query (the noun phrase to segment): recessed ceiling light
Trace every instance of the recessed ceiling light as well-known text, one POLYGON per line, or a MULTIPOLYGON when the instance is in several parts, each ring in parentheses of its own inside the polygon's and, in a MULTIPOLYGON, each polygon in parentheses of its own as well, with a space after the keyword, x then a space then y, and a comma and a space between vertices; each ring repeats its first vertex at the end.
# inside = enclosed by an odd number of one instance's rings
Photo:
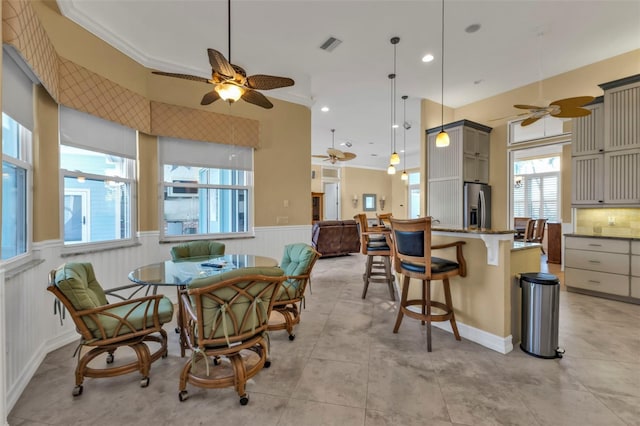
POLYGON ((474 33, 478 31, 481 27, 481 25, 479 24, 472 24, 465 28, 465 32, 470 33, 474 33))
POLYGON ((331 109, 329 107, 325 106, 324 105, 321 109, 322 112, 327 112, 331 109))
POLYGON ((427 54, 422 58, 422 62, 426 62, 424 63, 430 62, 434 60, 434 56, 431 54, 427 54))

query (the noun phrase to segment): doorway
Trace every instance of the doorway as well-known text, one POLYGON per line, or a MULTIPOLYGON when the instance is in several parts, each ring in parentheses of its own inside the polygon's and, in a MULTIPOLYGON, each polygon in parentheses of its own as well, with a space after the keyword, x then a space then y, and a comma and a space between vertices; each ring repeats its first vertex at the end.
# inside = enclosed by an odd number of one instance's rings
POLYGON ((323 182, 324 198, 324 220, 340 220, 340 207, 339 184, 338 182, 323 182))

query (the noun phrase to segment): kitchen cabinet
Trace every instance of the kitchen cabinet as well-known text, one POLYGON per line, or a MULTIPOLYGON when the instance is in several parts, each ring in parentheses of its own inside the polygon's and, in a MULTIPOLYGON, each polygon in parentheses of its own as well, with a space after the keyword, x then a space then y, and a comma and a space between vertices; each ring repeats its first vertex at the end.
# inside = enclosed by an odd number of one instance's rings
POLYGON ((323 210, 324 212, 323 203, 323 197, 324 193, 318 192, 312 192, 312 224, 319 221, 323 221, 323 210))
POLYGON ((439 226, 446 227, 463 228, 463 191, 465 182, 489 183, 489 179, 490 127, 467 120, 461 120, 456 122, 445 124, 444 128, 449 135, 450 145, 446 147, 435 147, 436 136, 441 131, 441 126, 427 130, 427 163, 428 167, 427 188, 428 197, 427 214, 440 221, 439 226))
POLYGON ((562 235, 562 223, 547 223, 547 263, 551 263, 560 264, 562 251, 561 247, 562 235))
POLYGON ((617 299, 632 301, 631 288, 631 278, 630 274, 632 261, 631 246, 631 240, 623 238, 608 238, 567 236, 565 240, 565 284, 568 290, 617 299))
POLYGON ((631 272, 631 287, 630 292, 632 298, 640 299, 640 241, 632 241, 631 272))
POLYGON ((600 205, 635 205, 640 203, 640 179, 638 173, 640 166, 640 127, 637 120, 640 115, 640 74, 631 77, 600 85, 606 94, 586 107, 592 111, 591 115, 573 119, 572 150, 572 204, 578 207, 600 205))

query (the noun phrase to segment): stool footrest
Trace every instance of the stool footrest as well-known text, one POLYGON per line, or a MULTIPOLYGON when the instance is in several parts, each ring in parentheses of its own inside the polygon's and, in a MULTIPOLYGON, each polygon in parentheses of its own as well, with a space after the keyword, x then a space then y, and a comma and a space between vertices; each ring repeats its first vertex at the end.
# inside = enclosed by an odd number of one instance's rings
POLYGON ((449 321, 453 316, 453 311, 443 303, 435 301, 431 301, 431 307, 440 309, 445 312, 442 314, 434 314, 428 315, 413 311, 408 309, 407 306, 427 306, 422 299, 411 299, 402 304, 400 308, 404 314, 412 318, 417 319, 424 321, 428 320, 432 322, 436 322, 449 321))

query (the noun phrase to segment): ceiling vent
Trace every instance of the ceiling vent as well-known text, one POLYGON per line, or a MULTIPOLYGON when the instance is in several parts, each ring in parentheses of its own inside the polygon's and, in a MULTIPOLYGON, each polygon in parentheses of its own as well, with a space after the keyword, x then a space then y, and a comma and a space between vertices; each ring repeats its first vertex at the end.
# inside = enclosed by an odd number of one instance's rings
POLYGON ((331 52, 342 43, 342 41, 338 39, 333 37, 329 37, 320 47, 322 49, 326 51, 331 52))

